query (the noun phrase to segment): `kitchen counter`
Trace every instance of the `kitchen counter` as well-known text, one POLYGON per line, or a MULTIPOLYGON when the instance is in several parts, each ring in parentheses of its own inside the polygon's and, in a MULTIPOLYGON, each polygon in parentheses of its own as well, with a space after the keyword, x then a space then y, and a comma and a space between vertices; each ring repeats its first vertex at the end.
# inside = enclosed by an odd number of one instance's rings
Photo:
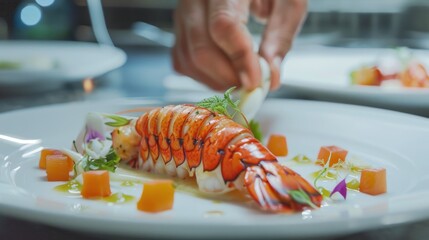
MULTIPOLYGON (((150 97, 155 98, 188 97, 190 96, 181 96, 181 92, 175 93, 167 90, 162 80, 173 73, 169 59, 169 53, 167 49, 149 48, 126 48, 128 59, 127 63, 121 68, 95 79, 95 88, 92 92, 84 91, 81 82, 65 84, 56 89, 32 92, 28 89, 4 88, 0 90, 0 112, 4 112, 26 108, 58 103, 77 101, 87 101, 110 98, 131 97, 150 97)), ((40 224, 17 219, 13 217, 0 216, 0 239, 60 239, 64 240, 73 239, 116 239, 116 237, 112 237, 74 232, 40 224)), ((359 239, 388 239, 392 240, 399 239, 426 239, 429 234, 429 221, 422 221, 415 223, 391 226, 385 228, 368 231, 345 236, 337 236, 329 239, 342 239, 346 240, 359 239)), ((271 97, 279 96, 286 97, 300 97, 289 94, 272 94, 271 97)), ((117 239, 126 239, 122 237, 117 239)))

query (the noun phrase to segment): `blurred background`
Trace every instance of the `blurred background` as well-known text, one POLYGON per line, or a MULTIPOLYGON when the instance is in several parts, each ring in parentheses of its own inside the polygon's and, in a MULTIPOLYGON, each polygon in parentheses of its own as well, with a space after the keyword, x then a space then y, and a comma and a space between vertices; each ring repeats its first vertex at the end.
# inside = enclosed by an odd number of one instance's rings
MULTIPOLYGON (((0 113, 25 108, 68 102, 140 97, 157 98, 167 101, 181 99, 200 100, 208 94, 200 90, 202 86, 196 87, 189 82, 195 82, 177 75, 172 69, 169 48, 174 40, 172 35, 173 21, 172 17, 177 1, 173 0, 0 0, 0 113), (89 64, 82 64, 81 57, 86 52, 78 51, 65 56, 65 47, 83 47, 75 43, 94 43, 87 49, 96 50, 101 45, 115 46, 123 55, 118 64, 109 67, 95 75, 88 75, 72 81, 45 81, 38 79, 32 84, 35 74, 27 73, 24 77, 27 81, 14 83, 11 78, 18 76, 21 72, 2 68, 1 61, 8 61, 17 55, 20 45, 13 45, 16 49, 9 49, 8 42, 18 42, 14 40, 29 40, 25 45, 29 51, 19 53, 24 57, 34 54, 33 43, 37 41, 58 41, 66 43, 53 49, 57 61, 70 56, 74 67, 61 69, 49 64, 47 74, 67 74, 86 68, 94 68, 96 62, 89 64)), ((308 49, 312 47, 325 46, 351 49, 368 48, 388 48, 403 46, 418 49, 429 49, 429 0, 308 0, 309 4, 308 15, 300 33, 294 43, 294 49, 308 49)), ((384 105, 384 95, 371 102, 365 102, 369 92, 357 92, 354 100, 350 99, 351 91, 346 91, 334 101, 384 107, 429 117, 429 100, 427 92, 414 92, 404 97, 390 96, 394 105, 384 105), (414 97, 415 102, 409 102, 410 97, 414 97)), ((0 216, 0 235, 6 238, 16 239, 17 232, 34 238, 71 239, 72 233, 56 230, 28 222, 0 216)), ((352 237, 349 239, 399 239, 404 238, 423 239, 427 236, 428 222, 401 229, 396 226, 386 231, 377 230, 352 237)), ((290 92, 283 85, 277 92, 271 93, 270 97, 280 97, 316 100, 317 91, 324 88, 314 89, 305 93, 290 92)), ((263 26, 250 19, 249 26, 256 42, 263 30, 263 26)), ((306 63, 302 71, 312 72, 320 65, 306 63)), ((334 69, 341 60, 333 61, 334 69)), ((346 86, 342 86, 344 90, 351 90, 346 86)), ((383 92, 371 91, 375 95, 383 92)), ((330 92, 323 96, 328 99, 330 92)), ((46 67, 42 60, 42 68, 46 67)))
MULTIPOLYGON (((417 48, 429 48, 428 40, 429 24, 425 19, 429 11, 429 2, 425 0, 380 0, 376 1, 368 0, 309 0, 309 13, 297 43, 309 43, 333 46, 362 47, 382 47, 399 45, 417 48)), ((44 39, 90 41, 96 41, 86 0, 0 0, 0 39, 44 39)), ((133 27, 136 22, 145 22, 156 26, 168 31, 172 30, 172 15, 177 1, 171 0, 101 0, 106 23, 109 32, 115 45, 124 46, 137 45, 149 45, 154 43, 138 35, 133 27)), ((263 27, 251 20, 249 26, 253 34, 259 34, 263 27)))
MULTIPOLYGON (((35 92, 36 87, 4 85, 0 86, 0 110, 4 111, 24 107, 69 101, 118 97, 168 97, 174 95, 187 95, 182 92, 174 91, 183 88, 194 89, 178 79, 171 66, 169 48, 174 41, 172 17, 177 1, 169 0, 0 0, 0 40, 55 40, 77 42, 89 42, 113 45, 126 53, 127 61, 122 67, 99 76, 89 76, 76 82, 66 82, 54 92, 42 96, 35 92)), ((299 35, 294 43, 294 48, 306 48, 310 46, 324 46, 354 48, 388 48, 403 46, 418 49, 429 49, 429 22, 427 18, 429 11, 429 1, 425 0, 309 0, 308 16, 299 35)), ((256 41, 263 30, 263 26, 250 19, 249 27, 256 41)), ((271 95, 280 94, 280 97, 290 97, 281 90, 271 95)), ((311 99, 312 94, 298 97, 311 99)))

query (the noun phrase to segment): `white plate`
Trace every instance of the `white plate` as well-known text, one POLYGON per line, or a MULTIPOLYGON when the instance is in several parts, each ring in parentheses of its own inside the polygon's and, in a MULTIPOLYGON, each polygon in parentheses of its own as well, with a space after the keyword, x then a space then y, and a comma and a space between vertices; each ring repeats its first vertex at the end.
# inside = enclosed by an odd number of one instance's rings
MULTIPOLYGON (((69 229, 109 234, 136 236, 199 237, 294 237, 338 235, 414 221, 429 217, 429 178, 427 174, 429 150, 429 120, 422 118, 390 111, 338 104, 287 100, 268 100, 259 113, 259 119, 266 134, 275 132, 287 135, 291 157, 299 152, 315 157, 320 146, 331 144, 338 145, 349 150, 349 155, 361 158, 373 166, 386 167, 388 175, 388 193, 376 197, 350 191, 347 200, 328 205, 320 209, 293 215, 263 213, 253 207, 229 202, 220 202, 200 198, 181 192, 177 192, 173 210, 157 214, 146 214, 135 209, 135 203, 109 206, 105 202, 68 197, 52 189, 59 183, 45 182, 45 173, 37 168, 39 147, 69 147, 80 129, 86 113, 90 111, 115 112, 149 103, 139 100, 115 101, 73 103, 11 112, 0 115, 0 175, 0 212, 14 216, 69 229), (220 211, 224 214, 206 214, 210 211, 220 211)), ((141 185, 129 190, 131 194, 139 195, 141 185)), ((300 172, 298 164, 295 169, 300 172)))
MULTIPOLYGON (((358 49, 319 47, 306 50, 301 49, 292 51, 288 56, 282 68, 283 74, 282 84, 289 90, 315 99, 332 100, 350 103, 365 104, 377 106, 402 107, 409 107, 429 109, 429 89, 393 88, 384 88, 369 86, 354 86, 350 84, 350 72, 358 67, 367 64, 375 63, 378 58, 385 58, 393 55, 393 49, 358 49)), ((429 69, 429 51, 421 50, 412 50, 413 54, 429 69)))
POLYGON ((17 63, 19 67, 16 69, 0 69, 0 85, 12 86, 17 85, 30 84, 35 85, 41 83, 52 83, 76 81, 80 81, 89 77, 96 77, 119 67, 123 65, 126 60, 126 56, 124 52, 118 48, 91 43, 79 42, 53 41, 0 41, 0 62, 8 62, 17 63))

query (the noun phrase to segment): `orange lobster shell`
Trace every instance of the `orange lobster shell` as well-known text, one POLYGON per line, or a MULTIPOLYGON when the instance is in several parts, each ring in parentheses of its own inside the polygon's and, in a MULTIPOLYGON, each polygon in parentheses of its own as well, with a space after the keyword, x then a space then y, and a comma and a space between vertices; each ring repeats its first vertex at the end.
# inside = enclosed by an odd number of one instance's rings
POLYGON ((203 170, 209 172, 220 167, 222 179, 226 183, 231 183, 244 175, 244 185, 242 186, 259 205, 262 209, 277 212, 293 212, 316 206, 320 207, 323 198, 317 190, 296 172, 280 164, 272 153, 256 139, 248 129, 235 122, 228 117, 194 105, 177 105, 153 109, 139 117, 135 124, 135 130, 141 137, 139 152, 139 158, 132 159, 128 162, 131 166, 138 167, 137 161, 153 161, 154 165, 158 161, 163 161, 167 164, 173 161, 176 167, 186 164, 189 170, 195 169, 202 164, 203 170), (291 195, 291 191, 298 191, 309 199, 310 203, 295 198, 291 195))

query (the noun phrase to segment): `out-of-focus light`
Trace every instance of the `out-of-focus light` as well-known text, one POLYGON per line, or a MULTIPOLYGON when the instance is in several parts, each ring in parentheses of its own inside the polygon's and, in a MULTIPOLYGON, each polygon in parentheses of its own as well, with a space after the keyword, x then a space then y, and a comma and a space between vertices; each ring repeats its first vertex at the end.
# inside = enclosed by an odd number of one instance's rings
POLYGON ((22 155, 23 158, 26 158, 34 156, 34 154, 41 152, 43 149, 43 147, 39 147, 35 149, 30 151, 23 154, 22 155))
POLYGON ((21 10, 20 17, 22 22, 27 25, 30 26, 36 25, 41 19, 42 15, 40 8, 33 4, 28 4, 21 10))
POLYGON ((91 93, 94 89, 94 82, 92 78, 86 78, 85 80, 84 78, 82 85, 83 83, 83 89, 85 92, 86 93, 91 93))
POLYGON ((5 141, 7 144, 7 142, 11 143, 22 144, 36 144, 41 142, 41 140, 39 139, 22 139, 9 136, 0 134, 0 141, 5 141))
POLYGON ((39 5, 43 7, 47 7, 51 5, 56 1, 54 0, 36 0, 36 1, 39 5))

